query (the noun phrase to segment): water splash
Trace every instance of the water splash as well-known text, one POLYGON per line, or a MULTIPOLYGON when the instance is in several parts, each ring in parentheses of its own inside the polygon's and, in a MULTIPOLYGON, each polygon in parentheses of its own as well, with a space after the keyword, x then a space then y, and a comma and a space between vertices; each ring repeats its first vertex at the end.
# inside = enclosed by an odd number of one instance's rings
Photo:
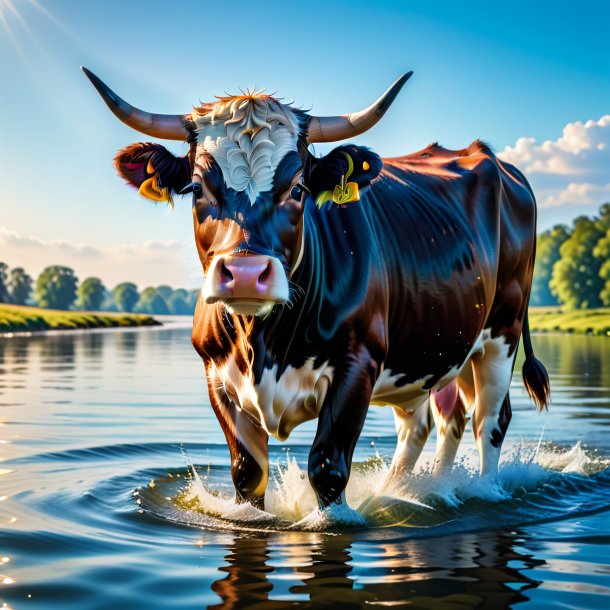
POLYGON ((607 507, 610 488, 610 460, 594 456, 578 443, 570 449, 539 443, 521 444, 506 452, 495 480, 478 476, 478 459, 475 452, 461 458, 449 474, 440 477, 432 474, 432 461, 426 462, 414 473, 406 475, 399 485, 386 485, 389 466, 378 454, 363 463, 354 464, 346 493, 347 503, 320 511, 306 473, 291 455, 273 465, 264 511, 247 504, 235 504, 234 494, 212 490, 208 476, 199 472, 184 451, 189 476, 188 485, 178 488, 173 479, 139 491, 143 508, 152 514, 172 521, 212 528, 270 530, 335 531, 347 528, 367 528, 407 527, 422 532, 444 532, 448 529, 485 529, 572 516, 575 510, 596 510, 607 507), (503 504, 502 511, 498 511, 498 502, 503 504))

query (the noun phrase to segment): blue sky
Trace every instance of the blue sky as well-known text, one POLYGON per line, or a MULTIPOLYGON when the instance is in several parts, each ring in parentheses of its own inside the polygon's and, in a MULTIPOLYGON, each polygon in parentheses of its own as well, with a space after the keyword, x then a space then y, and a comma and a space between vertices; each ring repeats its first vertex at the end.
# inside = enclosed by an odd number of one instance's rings
MULTIPOLYGON (((414 75, 381 123, 357 141, 388 157, 415 151, 436 140, 448 147, 461 148, 476 138, 484 139, 527 173, 540 202, 540 228, 571 220, 576 214, 592 214, 599 203, 610 199, 610 121, 602 118, 610 114, 610 2, 601 2, 399 2, 179 2, 95 0, 0 0, 0 155, 0 259, 37 274, 46 263, 72 264, 81 278, 95 272, 110 285, 122 280, 135 280, 141 287, 153 283, 196 286, 202 277, 194 255, 190 203, 178 201, 174 212, 141 199, 115 176, 111 161, 119 148, 148 138, 119 123, 109 112, 78 68, 87 65, 128 101, 153 112, 184 113, 201 100, 252 86, 262 87, 317 114, 339 114, 369 105, 399 74, 414 69, 414 75)), ((181 143, 164 143, 176 153, 185 152, 181 143)))

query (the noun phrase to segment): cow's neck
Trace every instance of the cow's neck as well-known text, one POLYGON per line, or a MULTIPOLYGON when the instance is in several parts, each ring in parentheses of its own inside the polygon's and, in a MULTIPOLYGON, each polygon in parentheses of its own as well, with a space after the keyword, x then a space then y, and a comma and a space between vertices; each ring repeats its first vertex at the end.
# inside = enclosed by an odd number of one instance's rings
POLYGON ((304 243, 303 259, 292 280, 298 287, 292 308, 284 307, 269 318, 256 326, 252 337, 255 355, 255 372, 270 364, 272 355, 273 363, 279 363, 278 375, 289 365, 299 368, 307 359, 315 358, 321 362, 333 359, 333 349, 341 349, 341 336, 345 331, 345 324, 363 305, 368 287, 373 253, 373 248, 370 227, 361 205, 326 207, 320 210, 310 201, 305 212, 304 243))

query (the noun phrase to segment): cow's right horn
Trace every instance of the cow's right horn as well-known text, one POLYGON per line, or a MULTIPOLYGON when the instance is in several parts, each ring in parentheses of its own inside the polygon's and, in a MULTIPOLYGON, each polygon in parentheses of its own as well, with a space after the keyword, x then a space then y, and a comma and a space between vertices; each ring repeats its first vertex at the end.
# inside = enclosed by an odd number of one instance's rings
POLYGON ((372 127, 381 119, 413 72, 411 71, 398 78, 383 95, 369 107, 359 112, 344 115, 321 117, 311 115, 311 120, 309 124, 307 140, 309 143, 320 142, 333 142, 356 136, 366 131, 372 127))
POLYGON ((123 122, 134 129, 147 135, 157 138, 175 140, 187 140, 189 136, 183 125, 182 115, 155 114, 143 111, 129 104, 112 91, 104 82, 84 66, 80 68, 89 79, 113 114, 123 122))

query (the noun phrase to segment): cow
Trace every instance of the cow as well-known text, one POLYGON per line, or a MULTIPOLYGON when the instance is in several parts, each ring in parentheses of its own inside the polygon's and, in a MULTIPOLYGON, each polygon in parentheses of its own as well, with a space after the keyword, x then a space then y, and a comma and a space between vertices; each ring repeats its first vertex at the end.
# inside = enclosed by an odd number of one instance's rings
POLYGON ((309 144, 351 139, 378 123, 412 73, 403 75, 369 108, 349 115, 317 117, 257 90, 200 105, 187 115, 161 115, 142 111, 124 101, 89 70, 83 70, 112 112, 124 123, 151 137, 189 142, 189 154, 177 158, 158 143, 138 143, 121 150, 114 161, 119 175, 150 200, 171 202, 179 194, 191 194, 196 246, 205 277, 194 315, 192 341, 204 364, 211 405, 226 436, 237 503, 248 502, 262 510, 268 479, 268 436, 284 441, 298 424, 317 418, 317 429, 308 458, 308 475, 321 510, 343 504, 353 455, 370 404, 392 406, 398 439, 388 478, 397 482, 414 467, 434 423, 439 427, 434 472, 443 473, 452 467, 470 408, 482 476, 495 480, 502 443, 512 416, 509 389, 520 335, 524 337, 523 385, 540 410, 548 405, 550 392, 547 371, 533 355, 527 313, 535 257, 536 203, 530 186, 519 170, 498 158, 482 140, 454 152, 435 143, 416 153, 384 159, 365 147, 344 143, 320 158, 311 153, 309 144))

